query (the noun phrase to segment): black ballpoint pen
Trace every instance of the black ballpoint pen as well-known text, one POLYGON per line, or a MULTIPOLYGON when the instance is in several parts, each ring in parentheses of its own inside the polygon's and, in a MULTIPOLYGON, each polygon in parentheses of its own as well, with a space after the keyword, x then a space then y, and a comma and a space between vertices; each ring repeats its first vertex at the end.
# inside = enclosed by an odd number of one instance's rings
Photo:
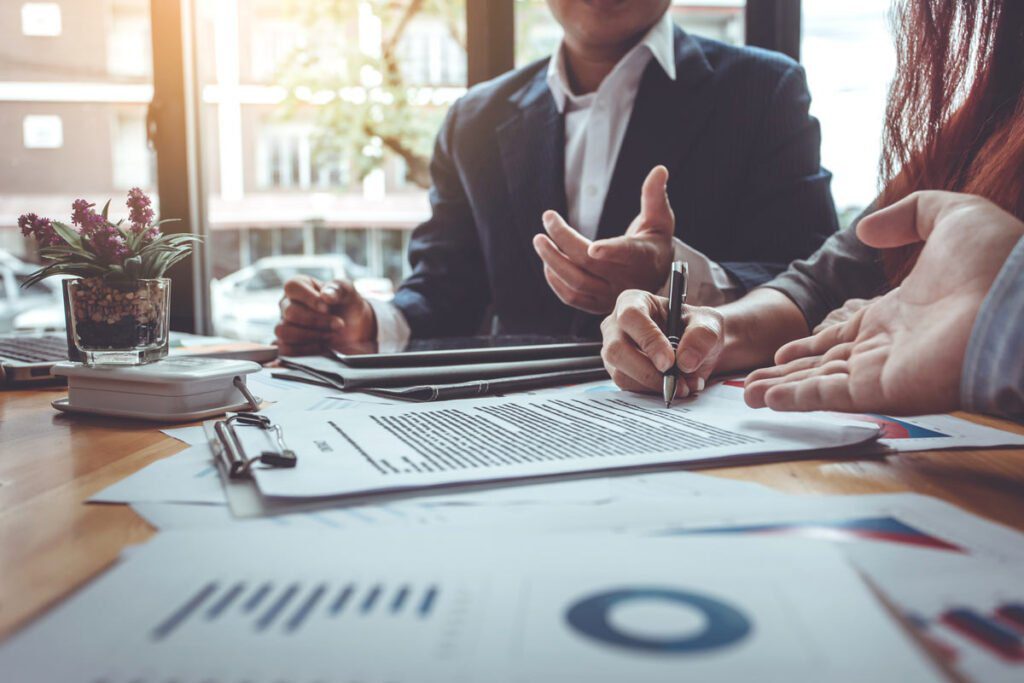
POLYGON ((679 374, 678 366, 675 361, 677 349, 684 329, 683 310, 687 294, 688 266, 686 262, 677 261, 672 264, 669 289, 669 313, 666 328, 666 335, 673 351, 673 366, 664 373, 663 386, 663 396, 666 407, 670 407, 676 391, 679 374))

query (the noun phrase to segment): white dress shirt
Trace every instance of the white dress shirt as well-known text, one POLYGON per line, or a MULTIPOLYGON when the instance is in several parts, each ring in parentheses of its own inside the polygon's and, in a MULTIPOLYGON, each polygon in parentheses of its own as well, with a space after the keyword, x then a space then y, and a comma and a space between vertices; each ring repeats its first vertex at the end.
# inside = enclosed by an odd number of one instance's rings
MULTIPOLYGON (((642 75, 653 57, 670 78, 675 81, 674 25, 667 11, 637 45, 622 58, 594 92, 580 95, 572 93, 564 56, 564 44, 560 43, 548 66, 547 83, 558 110, 565 119, 565 167, 564 172, 569 224, 591 241, 596 236, 605 199, 630 119, 642 75)), ((674 238, 675 260, 685 260, 689 264, 688 302, 699 305, 717 305, 737 298, 740 288, 721 266, 674 238)), ((401 312, 392 304, 371 300, 377 319, 379 344, 402 345, 410 336, 409 327, 401 312)))

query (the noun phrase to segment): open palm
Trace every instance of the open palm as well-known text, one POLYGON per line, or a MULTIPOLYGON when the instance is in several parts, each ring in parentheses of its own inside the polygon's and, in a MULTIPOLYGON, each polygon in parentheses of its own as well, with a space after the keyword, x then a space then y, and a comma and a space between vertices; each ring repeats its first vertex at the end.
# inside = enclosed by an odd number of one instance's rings
POLYGON ((866 244, 883 248, 925 241, 919 260, 902 285, 864 307, 845 322, 829 327, 814 336, 787 344, 776 355, 777 366, 752 373, 747 380, 746 401, 754 407, 768 406, 778 410, 829 410, 915 414, 945 412, 959 408, 959 392, 963 360, 975 318, 988 291, 1011 250, 1024 233, 1024 224, 988 201, 975 197, 939 192, 925 192, 914 195, 861 221, 857 233, 866 244))

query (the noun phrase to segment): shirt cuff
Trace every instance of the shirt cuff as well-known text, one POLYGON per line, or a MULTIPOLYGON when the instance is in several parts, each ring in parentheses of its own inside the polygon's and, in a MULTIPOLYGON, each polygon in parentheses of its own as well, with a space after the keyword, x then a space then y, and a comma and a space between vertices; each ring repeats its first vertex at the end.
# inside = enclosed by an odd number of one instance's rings
POLYGON ((967 411, 1002 415, 1019 419, 1024 418, 1024 329, 1019 322, 1024 318, 1024 239, 1022 237, 1011 252, 982 304, 974 323, 963 363, 960 392, 962 407, 967 411))
POLYGON ((390 302, 382 301, 368 298, 367 300, 375 314, 377 326, 377 344, 381 352, 400 350, 405 348, 411 336, 410 327, 404 315, 399 308, 390 302))
MULTIPOLYGON (((742 291, 740 284, 723 268, 702 253, 690 247, 677 238, 673 238, 673 261, 685 261, 688 266, 687 303, 691 305, 708 306, 718 306, 738 299, 742 291)), ((669 288, 669 278, 657 294, 667 297, 669 288)))

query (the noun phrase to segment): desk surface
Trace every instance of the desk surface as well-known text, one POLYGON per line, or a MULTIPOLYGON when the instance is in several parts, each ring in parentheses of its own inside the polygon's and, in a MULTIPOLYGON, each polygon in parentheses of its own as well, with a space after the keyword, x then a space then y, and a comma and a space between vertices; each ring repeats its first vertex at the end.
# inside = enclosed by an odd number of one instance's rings
MULTIPOLYGON (((0 389, 0 640, 8 635, 97 574, 115 560, 125 546, 148 539, 155 531, 127 506, 82 504, 94 493, 154 461, 182 450, 183 444, 160 433, 157 425, 100 418, 70 417, 56 413, 48 404, 65 393, 62 388, 13 391, 0 389)), ((817 460, 706 470, 709 474, 758 482, 786 492, 798 494, 853 494, 911 491, 943 498, 968 510, 1024 531, 1024 451, 1011 449, 915 452, 882 460, 827 461, 817 460)), ((1023 433, 1023 427, 995 419, 970 417, 976 421, 1023 433)))

